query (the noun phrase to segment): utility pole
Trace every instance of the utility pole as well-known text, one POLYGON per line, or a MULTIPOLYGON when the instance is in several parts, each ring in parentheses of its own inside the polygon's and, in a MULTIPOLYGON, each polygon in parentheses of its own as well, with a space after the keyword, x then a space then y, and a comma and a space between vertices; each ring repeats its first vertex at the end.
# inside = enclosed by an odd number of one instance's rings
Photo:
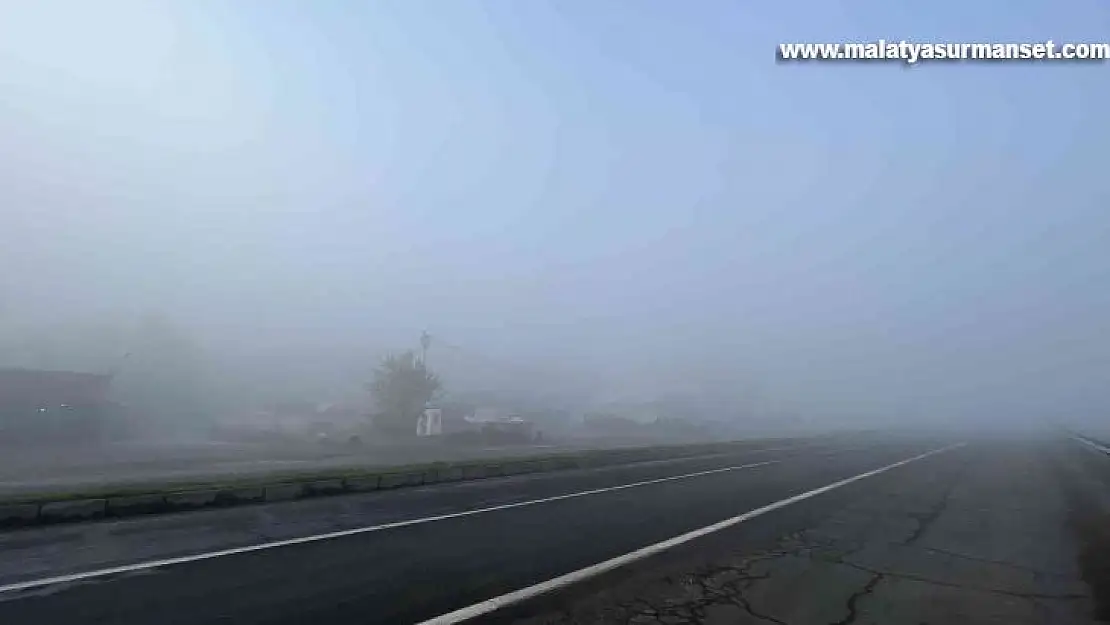
POLYGON ((431 343, 431 338, 428 332, 426 330, 422 332, 420 341, 421 347, 421 363, 426 369, 427 365, 426 359, 428 349, 431 343))

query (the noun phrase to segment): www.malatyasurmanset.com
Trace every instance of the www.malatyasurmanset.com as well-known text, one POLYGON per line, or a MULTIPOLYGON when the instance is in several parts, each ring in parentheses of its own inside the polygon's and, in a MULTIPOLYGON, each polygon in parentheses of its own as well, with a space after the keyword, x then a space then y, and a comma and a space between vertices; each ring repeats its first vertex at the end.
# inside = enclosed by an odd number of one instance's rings
POLYGON ((903 40, 897 42, 880 39, 872 42, 816 43, 783 43, 778 45, 778 60, 786 61, 896 61, 908 64, 915 64, 922 61, 1105 61, 1110 58, 1110 43, 1071 43, 1059 44, 1051 40, 1040 42, 1012 43, 917 43, 903 40))

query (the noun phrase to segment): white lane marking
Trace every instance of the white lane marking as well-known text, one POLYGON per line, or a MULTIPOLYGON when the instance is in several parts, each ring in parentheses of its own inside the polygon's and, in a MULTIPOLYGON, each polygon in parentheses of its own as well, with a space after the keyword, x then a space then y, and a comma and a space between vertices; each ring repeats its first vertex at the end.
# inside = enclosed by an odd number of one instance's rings
POLYGON ((1077 441, 1092 448, 1105 454, 1110 455, 1110 448, 1104 446, 1094 442, 1085 439, 1078 436, 1073 435, 1072 438, 1077 441))
POLYGON ((536 499, 491 506, 470 510, 338 531, 185 556, 143 562, 78 573, 26 581, 0 586, 0 594, 21 591, 115 575, 134 572, 246 553, 326 540, 446 520, 570 499, 704 476, 748 469, 780 463, 780 459, 725 467, 569 493, 536 499))
POLYGON ((501 595, 422 622, 417 625, 456 625, 555 590, 574 584, 663 552, 667 550, 782 508, 927 457, 961 447, 967 443, 959 443, 925 453, 775 502, 719 522, 625 554, 522 589, 501 595))

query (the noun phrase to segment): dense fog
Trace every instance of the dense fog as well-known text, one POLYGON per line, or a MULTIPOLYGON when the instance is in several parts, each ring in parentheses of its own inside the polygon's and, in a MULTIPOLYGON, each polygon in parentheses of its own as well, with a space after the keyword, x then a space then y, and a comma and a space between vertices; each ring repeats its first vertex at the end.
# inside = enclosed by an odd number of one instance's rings
MULTIPOLYGON (((113 393, 148 433, 198 434, 284 401, 365 403, 373 372, 387 353, 421 349, 421 334, 428 331, 427 364, 443 381, 440 402, 507 403, 566 412, 651 412, 725 424, 733 431, 974 423, 1006 429, 1046 420, 1099 425, 1110 399, 1110 184, 1104 173, 1106 80, 1098 71, 1068 66, 781 65, 771 60, 785 6, 748 7, 744 3, 406 2, 133 2, 6 5, 0 24, 0 367, 113 373, 113 393), (721 19, 684 19, 715 10, 721 19)), ((1099 39, 1091 14, 1045 10, 1040 29, 1073 39, 1099 39)), ((815 40, 867 29, 829 5, 806 8, 815 40)), ((890 27, 921 26, 911 12, 870 1, 866 12, 890 27)), ((953 38, 976 30, 954 17, 932 31, 953 38)))

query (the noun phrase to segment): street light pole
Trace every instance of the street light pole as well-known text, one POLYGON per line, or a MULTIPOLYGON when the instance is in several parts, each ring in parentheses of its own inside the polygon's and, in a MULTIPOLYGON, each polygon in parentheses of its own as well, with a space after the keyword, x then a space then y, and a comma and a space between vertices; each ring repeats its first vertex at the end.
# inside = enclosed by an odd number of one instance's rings
POLYGON ((421 359, 422 365, 427 366, 426 361, 427 351, 431 343, 431 338, 426 330, 422 332, 420 341, 421 345, 421 359))

